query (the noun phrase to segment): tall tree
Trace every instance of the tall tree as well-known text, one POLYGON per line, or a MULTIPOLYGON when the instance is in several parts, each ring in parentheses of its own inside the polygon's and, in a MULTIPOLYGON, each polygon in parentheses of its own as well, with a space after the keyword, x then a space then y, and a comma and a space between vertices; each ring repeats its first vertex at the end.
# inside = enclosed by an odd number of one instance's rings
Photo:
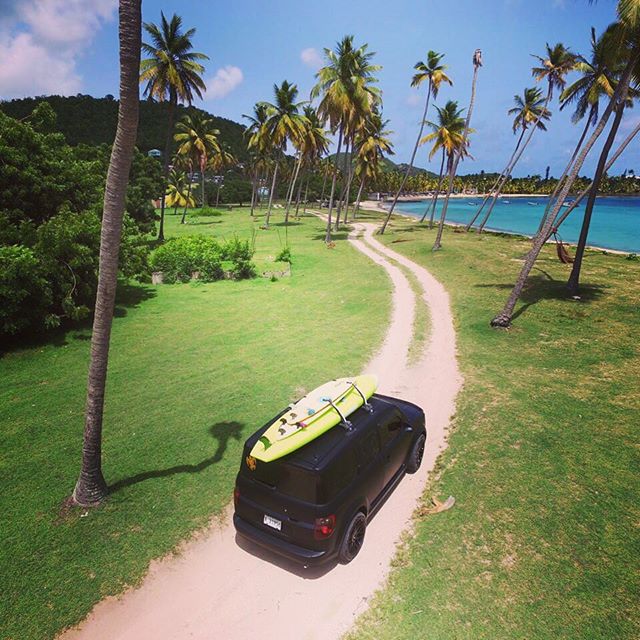
POLYGON ((394 210, 400 196, 405 187, 408 178, 414 165, 416 154, 421 141, 428 112, 430 97, 436 98, 442 83, 445 82, 451 85, 453 84, 450 78, 446 75, 445 71, 447 67, 441 64, 443 55, 430 50, 427 54, 427 62, 420 61, 415 64, 414 68, 416 72, 413 77, 411 83, 411 87, 418 87, 427 79, 428 85, 423 114, 420 124, 419 130, 410 160, 399 188, 397 191, 384 223, 380 230, 380 234, 383 234, 394 210))
POLYGON ((98 283, 91 341, 91 352, 88 379, 81 471, 73 493, 73 500, 78 504, 87 506, 99 504, 106 497, 108 490, 102 471, 102 427, 109 348, 117 281, 118 262, 126 193, 137 133, 139 105, 138 77, 140 61, 141 29, 141 0, 119 0, 120 98, 116 134, 111 154, 105 188, 101 234, 98 283))
POLYGON ((312 98, 321 96, 317 112, 328 124, 333 133, 338 132, 338 140, 332 180, 325 240, 328 244, 331 240, 332 215, 338 174, 338 162, 344 139, 354 135, 356 120, 368 112, 379 100, 379 91, 374 85, 377 81, 374 74, 381 68, 370 63, 374 53, 368 51, 368 44, 355 49, 352 36, 345 36, 337 45, 335 50, 324 48, 326 65, 316 73, 317 83, 312 90, 312 98))
POLYGON ((197 158, 201 177, 201 206, 206 207, 205 190, 205 173, 210 158, 222 152, 218 139, 219 131, 215 129, 213 119, 202 113, 196 112, 192 114, 185 114, 177 124, 174 139, 178 145, 177 154, 189 158, 197 158))
POLYGON ((261 138, 264 142, 258 143, 271 148, 275 161, 275 165, 269 202, 265 225, 268 226, 271 213, 279 165, 281 159, 286 151, 288 142, 296 142, 304 135, 305 121, 304 116, 299 112, 304 102, 296 102, 298 91, 297 86, 285 80, 280 86, 274 84, 274 103, 264 102, 267 112, 267 118, 262 128, 261 138))
MULTIPOLYGON (((637 88, 640 84, 640 62, 636 62, 632 74, 633 89, 628 89, 626 99, 621 99, 614 107, 614 118, 611 128, 600 153, 591 188, 588 195, 582 224, 571 273, 568 280, 567 287, 569 294, 574 297, 578 295, 580 274, 590 226, 595 201, 599 187, 605 173, 608 156, 618 132, 625 108, 630 101, 630 96, 637 96, 637 88)), ((640 51, 640 25, 630 30, 621 23, 613 29, 610 40, 610 45, 619 57, 618 69, 623 69, 626 61, 637 56, 640 51)))
MULTIPOLYGON (((530 272, 541 250, 555 225, 556 219, 562 204, 567 196, 586 158, 605 128, 612 113, 626 101, 628 97, 629 86, 634 70, 640 58, 640 51, 634 49, 629 52, 629 57, 612 97, 587 141, 583 146, 568 170, 565 182, 542 228, 535 238, 514 286, 501 312, 491 320, 491 326, 502 328, 510 326, 514 309, 524 287, 530 272)), ((634 33, 640 27, 640 0, 621 0, 618 4, 618 13, 621 25, 630 33, 634 33)))
POLYGON ((456 155, 448 173, 448 186, 442 210, 437 235, 432 250, 439 250, 441 247, 441 241, 449 200, 452 192, 458 164, 467 151, 468 137, 470 130, 470 124, 475 102, 476 87, 478 71, 482 64, 482 55, 480 49, 476 49, 472 57, 473 71, 470 102, 468 107, 463 136, 463 140, 460 151, 456 155))
POLYGON ((268 117, 267 106, 263 103, 256 103, 252 115, 243 114, 243 118, 249 121, 249 125, 244 132, 247 139, 247 144, 250 154, 250 159, 252 179, 252 195, 250 215, 253 216, 258 195, 258 191, 260 179, 259 176, 262 171, 266 171, 268 164, 267 148, 262 144, 266 142, 266 137, 261 137, 261 133, 268 117))
MULTIPOLYGON (((508 111, 509 115, 515 116, 512 127, 514 135, 520 128, 521 132, 514 150, 502 174, 503 181, 509 178, 516 161, 515 159, 520 149, 523 138, 529 126, 546 131, 544 121, 550 119, 551 113, 546 107, 547 101, 543 99, 541 89, 535 88, 525 88, 522 98, 519 94, 514 96, 515 106, 508 111)), ((491 203, 477 229, 478 233, 482 232, 492 212, 497 200, 497 196, 493 196, 491 203)), ((478 215, 484 206, 483 202, 474 218, 478 215)), ((467 226, 467 230, 473 225, 474 219, 467 226)))
MULTIPOLYGON (((464 144, 465 121, 462 117, 462 110, 458 108, 458 103, 450 100, 441 108, 436 106, 437 114, 437 122, 427 122, 432 132, 421 139, 419 144, 433 143, 429 156, 430 161, 438 152, 442 152, 442 158, 437 188, 431 203, 431 212, 430 229, 433 225, 433 220, 439 192, 442 184, 446 162, 446 172, 450 171, 458 152, 465 153, 464 144)), ((429 209, 428 207, 420 221, 424 221, 429 209)))
POLYGON ((144 23, 144 28, 150 37, 152 42, 142 44, 142 51, 151 57, 142 60, 140 67, 140 82, 145 84, 144 95, 159 101, 168 101, 168 123, 163 162, 164 186, 161 199, 160 227, 158 239, 164 241, 164 217, 166 185, 168 174, 176 106, 179 101, 191 105, 195 95, 202 99, 202 92, 207 89, 201 75, 205 68, 197 61, 210 59, 205 54, 192 51, 193 46, 191 40, 196 31, 194 27, 183 33, 181 18, 174 14, 169 22, 161 12, 161 26, 150 23, 144 23))

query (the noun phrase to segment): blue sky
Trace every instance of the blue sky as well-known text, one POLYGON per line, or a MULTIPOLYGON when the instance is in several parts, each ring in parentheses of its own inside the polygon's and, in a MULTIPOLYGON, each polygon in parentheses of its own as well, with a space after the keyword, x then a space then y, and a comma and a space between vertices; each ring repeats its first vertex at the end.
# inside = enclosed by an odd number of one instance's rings
MULTIPOLYGON (((438 104, 452 98, 465 107, 469 99, 473 52, 477 47, 483 50, 484 65, 479 74, 472 146, 473 161, 464 162, 461 172, 501 170, 515 141, 507 112, 514 94, 535 83, 531 77, 532 53, 543 54, 545 42, 562 42, 576 52, 588 53, 590 26, 600 31, 615 18, 615 1, 603 0, 591 5, 585 0, 540 0, 536 3, 519 0, 456 0, 442 3, 429 0, 305 0, 240 1, 226 2, 144 0, 143 20, 158 21, 161 9, 167 14, 180 13, 186 27, 196 26, 195 48, 211 56, 205 75, 209 89, 203 107, 215 114, 239 121, 257 100, 271 99, 273 83, 286 79, 299 85, 302 98, 306 98, 314 82, 314 73, 324 47, 331 47, 345 34, 354 34, 357 43, 368 42, 383 68, 379 75, 384 101, 384 114, 390 121, 398 162, 407 160, 416 136, 424 95, 409 88, 413 65, 431 49, 443 53, 455 86, 441 89, 438 104)), ((52 93, 118 94, 116 1, 112 0, 0 0, 0 87, 0 98, 52 93)), ((561 171, 579 135, 579 128, 571 124, 569 111, 559 112, 556 104, 547 134, 537 134, 515 174, 543 173, 548 164, 555 175, 561 171)), ((632 168, 640 173, 640 152, 637 144, 623 155, 613 171, 632 168)), ((429 164, 425 148, 419 152, 417 165, 434 169, 436 160, 429 164)), ((639 118, 633 110, 627 114, 623 129, 630 128, 639 118)), ((585 174, 594 168, 594 158, 585 165, 585 174)))

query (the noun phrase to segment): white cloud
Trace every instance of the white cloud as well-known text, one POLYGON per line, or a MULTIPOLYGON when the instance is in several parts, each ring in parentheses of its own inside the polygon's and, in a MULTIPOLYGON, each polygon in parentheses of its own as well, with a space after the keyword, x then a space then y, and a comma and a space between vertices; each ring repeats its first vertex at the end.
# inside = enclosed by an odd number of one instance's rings
POLYGON ((242 82, 244 78, 242 70, 238 67, 232 65, 228 65, 218 69, 213 77, 209 78, 206 82, 207 88, 204 98, 212 100, 223 98, 234 90, 242 82))
POLYGON ((315 70, 320 69, 323 65, 323 60, 321 56, 315 48, 311 47, 303 49, 300 54, 300 58, 304 64, 315 70))
POLYGON ((76 70, 77 60, 103 24, 113 17, 118 0, 93 0, 89 2, 82 0, 24 0, 20 2, 13 2, 13 7, 4 6, 5 19, 0 40, 0 95, 5 98, 52 93, 64 95, 76 93, 82 89, 82 81, 76 70))

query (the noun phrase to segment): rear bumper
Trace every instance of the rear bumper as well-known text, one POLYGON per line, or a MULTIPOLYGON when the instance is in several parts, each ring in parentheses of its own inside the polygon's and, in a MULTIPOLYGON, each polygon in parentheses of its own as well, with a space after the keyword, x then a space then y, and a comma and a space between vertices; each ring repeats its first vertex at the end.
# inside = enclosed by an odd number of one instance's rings
POLYGON ((248 523, 244 520, 234 513, 233 522, 237 532, 246 538, 262 547, 289 559, 307 565, 318 565, 329 560, 331 556, 327 551, 322 551, 307 549, 278 538, 248 523))

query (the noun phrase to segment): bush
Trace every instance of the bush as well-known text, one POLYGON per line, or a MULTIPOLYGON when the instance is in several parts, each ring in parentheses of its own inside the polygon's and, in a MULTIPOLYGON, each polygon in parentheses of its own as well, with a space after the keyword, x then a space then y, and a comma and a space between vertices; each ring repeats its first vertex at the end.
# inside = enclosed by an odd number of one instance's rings
POLYGON ((232 267, 231 271, 234 278, 238 279, 249 278, 255 276, 256 270, 252 260, 253 252, 248 241, 241 241, 236 238, 223 244, 210 237, 199 235, 171 239, 161 246, 152 254, 150 263, 153 270, 163 272, 164 283, 188 282, 196 271, 200 280, 207 282, 223 279, 224 275, 222 260, 231 262, 232 267))
POLYGON ((31 326, 45 324, 48 320, 50 324, 56 324, 55 317, 47 316, 47 308, 51 302, 52 297, 50 288, 40 261, 31 249, 23 246, 0 246, 0 335, 13 335, 31 326))
POLYGON ((284 247, 276 257, 274 261, 281 262, 286 262, 291 264, 292 258, 291 251, 289 247, 284 247))

